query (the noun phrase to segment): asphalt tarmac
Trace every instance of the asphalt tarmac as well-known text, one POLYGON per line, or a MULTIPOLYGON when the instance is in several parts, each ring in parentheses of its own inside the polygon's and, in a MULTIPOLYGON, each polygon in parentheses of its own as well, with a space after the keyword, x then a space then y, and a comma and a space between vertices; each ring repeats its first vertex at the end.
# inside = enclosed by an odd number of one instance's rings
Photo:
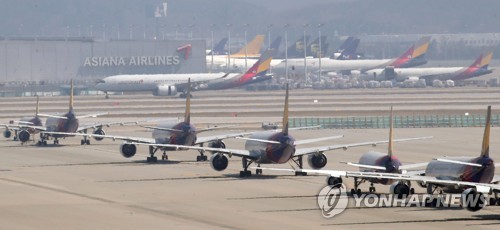
MULTIPOLYGON (((247 178, 239 178, 241 159, 232 156, 227 170, 220 172, 214 171, 207 162, 196 162, 197 151, 169 152, 169 161, 160 161, 154 164, 146 163, 147 147, 139 146, 139 152, 132 158, 123 158, 119 152, 120 141, 104 140, 99 142, 92 139, 91 145, 81 146, 79 136, 60 140, 59 146, 38 147, 32 143, 24 144, 3 138, 0 141, 0 229, 150 229, 157 228, 180 229, 313 229, 324 228, 349 229, 385 229, 389 228, 420 229, 497 229, 500 224, 500 207, 489 206, 477 212, 470 212, 461 208, 389 207, 354 207, 352 198, 346 211, 330 219, 324 218, 317 204, 317 195, 325 185, 325 176, 295 176, 288 172, 270 171, 247 178)), ((483 128, 440 128, 418 129, 395 129, 395 138, 416 137, 433 135, 434 139, 395 143, 394 152, 403 163, 414 163, 425 162, 439 156, 476 156, 480 153, 483 128)), ((207 116, 203 108, 194 106, 192 110, 192 122, 200 128, 210 124, 241 123, 245 125, 224 130, 203 133, 199 136, 259 129, 260 121, 279 121, 282 111, 282 92, 277 91, 267 95, 235 91, 210 92, 205 99, 200 91, 200 99, 225 106, 236 98, 245 98, 238 108, 262 105, 272 111, 246 116, 243 110, 236 111, 237 117, 225 108, 219 116, 207 116)), ((148 120, 146 106, 156 106, 160 112, 151 116, 154 120, 165 114, 181 116, 183 100, 158 98, 147 95, 129 96, 125 95, 106 100, 93 96, 77 96, 75 112, 82 114, 104 110, 114 99, 120 102, 119 108, 112 109, 110 117, 82 120, 81 124, 100 121, 127 120, 148 120), (163 101, 178 105, 171 111, 160 108, 163 101), (123 108, 139 112, 126 116, 117 116, 123 108), (79 113, 81 104, 84 110, 79 113)), ((343 134, 345 138, 304 145, 297 148, 387 139, 388 129, 333 130, 332 129, 295 131, 290 132, 297 140, 343 134)), ((467 91, 459 92, 454 89, 450 92, 445 90, 443 95, 434 91, 423 96, 416 90, 407 94, 407 110, 419 111, 420 105, 412 107, 412 98, 436 95, 442 102, 462 97, 464 110, 474 111, 484 115, 487 104, 493 104, 494 115, 497 107, 494 93, 485 88, 484 93, 467 91), (481 104, 469 102, 481 99, 481 104)), ((346 161, 356 162, 362 153, 372 150, 386 152, 387 144, 374 147, 369 146, 326 152, 328 163, 325 169, 358 170, 339 162, 346 161)), ((2 110, 19 112, 18 116, 8 116, 2 112, 0 124, 30 113, 32 101, 25 98, 2 98, 0 102, 2 110)), ((107 134, 146 137, 150 137, 149 131, 137 126, 119 126, 106 129, 107 134)), ((500 128, 494 127, 491 134, 491 157, 500 161, 500 154, 496 154, 500 141, 500 128)), ((67 111, 66 97, 55 97, 50 99, 52 109, 62 112, 67 111)), ((226 141, 227 148, 244 148, 244 140, 231 139, 226 141)), ((313 92, 310 99, 318 97, 329 98, 339 96, 326 91, 313 92)), ((392 103, 388 101, 379 106, 374 106, 372 110, 382 113, 392 103)), ((364 97, 358 95, 356 101, 363 105, 373 102, 370 96, 364 97)), ((377 185, 377 194, 389 193, 389 187, 377 185)), ((277 165, 261 165, 267 167, 290 168, 289 164, 277 165)), ((299 104, 291 103, 291 110, 302 110, 299 104)), ((311 117, 315 116, 314 109, 304 109, 311 117)), ((348 188, 352 187, 352 178, 344 181, 348 188)), ((417 193, 425 193, 424 189, 417 186, 417 193)), ((366 192, 370 184, 364 184, 361 188, 366 192)), ((380 98, 394 98, 390 95, 385 96, 377 93, 380 98)), ((435 109, 422 109, 423 113, 428 112, 435 109)), ((42 96, 41 101, 50 100, 42 96)))

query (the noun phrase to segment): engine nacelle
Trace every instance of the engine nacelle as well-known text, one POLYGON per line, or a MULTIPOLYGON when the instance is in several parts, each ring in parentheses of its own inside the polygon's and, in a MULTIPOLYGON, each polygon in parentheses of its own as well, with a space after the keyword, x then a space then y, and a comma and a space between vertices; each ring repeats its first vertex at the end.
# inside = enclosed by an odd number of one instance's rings
POLYGON ((18 134, 18 138, 20 141, 24 143, 25 142, 29 141, 30 139, 30 133, 26 130, 21 130, 18 134))
POLYGON ((407 184, 399 182, 394 182, 390 187, 390 192, 396 195, 397 195, 398 198, 404 198, 404 197, 409 195, 410 193, 410 188, 407 184))
POLYGON ((177 94, 177 90, 175 86, 169 85, 159 85, 153 93, 154 96, 172 96, 177 94))
POLYGON ((8 129, 7 129, 3 132, 3 136, 6 138, 10 138, 12 135, 12 131, 8 129))
POLYGON ((475 212, 480 210, 486 206, 486 200, 485 196, 481 193, 472 188, 469 188, 462 192, 461 197, 461 203, 462 207, 463 207, 469 211, 475 212))
POLYGON ((330 186, 339 186, 341 185, 343 181, 341 177, 328 176, 327 179, 327 184, 330 186))
POLYGON ((122 143, 120 146, 120 153, 126 158, 128 158, 132 157, 136 154, 137 150, 137 148, 135 144, 126 143, 122 143))
MULTIPOLYGON (((105 131, 103 129, 99 128, 100 129, 96 129, 93 133, 93 134, 98 135, 105 135, 105 131)), ((105 138, 101 137, 98 137, 94 136, 93 138, 97 141, 101 141, 105 138)))
POLYGON ((308 163, 311 168, 316 169, 320 169, 324 167, 327 163, 327 157, 322 153, 318 154, 312 154, 308 156, 308 163))
POLYGON ((210 159, 210 164, 213 169, 217 171, 222 171, 226 169, 228 165, 228 159, 225 155, 217 153, 218 154, 213 154, 210 159))

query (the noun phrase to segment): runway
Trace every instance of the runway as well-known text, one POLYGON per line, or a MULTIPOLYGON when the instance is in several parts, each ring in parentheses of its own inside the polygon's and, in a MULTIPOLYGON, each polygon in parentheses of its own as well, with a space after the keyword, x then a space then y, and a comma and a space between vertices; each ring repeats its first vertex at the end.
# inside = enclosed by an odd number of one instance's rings
MULTIPOLYGON (((295 176, 285 172, 264 171, 264 175, 254 175, 249 178, 240 179, 241 161, 238 157, 231 157, 228 169, 222 172, 213 171, 208 162, 195 162, 197 151, 169 152, 169 161, 146 164, 147 148, 141 146, 137 155, 132 158, 123 158, 118 151, 119 141, 104 140, 100 142, 92 140, 92 145, 80 146, 80 137, 61 139, 61 146, 38 147, 32 144, 24 145, 4 138, 0 139, 0 226, 4 229, 147 229, 159 228, 180 229, 309 229, 326 228, 347 229, 385 229, 389 228, 428 229, 461 229, 465 228, 484 229, 497 229, 500 224, 500 207, 488 207, 478 212, 470 212, 460 208, 437 209, 416 207, 398 208, 354 208, 351 204, 345 212, 331 219, 323 218, 316 202, 318 192, 325 186, 325 176, 295 176)), ((331 113, 338 111, 356 111, 352 115, 366 114, 372 112, 387 114, 387 109, 396 99, 409 111, 446 113, 465 110, 484 115, 486 105, 492 104, 494 115, 499 91, 492 89, 473 89, 464 91, 446 90, 441 94, 434 91, 422 95, 416 90, 411 93, 399 91, 392 96, 366 90, 374 95, 359 93, 332 93, 328 91, 300 91, 300 96, 292 96, 291 116, 295 110, 313 117, 315 108, 304 103, 314 99, 348 102, 350 95, 360 104, 349 108, 316 108, 331 113), (458 110, 453 105, 440 110, 441 106, 456 98, 463 98, 458 110), (425 107, 425 103, 432 102, 431 95, 441 104, 425 107), (420 105, 413 105, 414 96, 426 102, 420 105), (372 98, 380 98, 384 103, 366 107, 376 100, 372 98)), ((246 125, 228 130, 199 134, 200 136, 257 129, 260 121, 279 121, 282 111, 282 91, 252 93, 237 91, 215 91, 197 95, 193 98, 192 121, 202 127, 210 123, 242 123, 246 125), (217 103, 224 106, 218 116, 212 118, 209 106, 217 103), (235 98, 243 99, 233 111, 224 107, 235 98), (262 105, 262 112, 245 114, 250 108, 262 105)), ((476 156, 480 153, 483 128, 435 128, 431 129, 395 129, 395 138, 426 136, 433 135, 433 139, 395 144, 394 151, 403 163, 424 162, 440 156, 476 156)), ((106 100, 93 96, 78 96, 75 100, 75 111, 79 114, 102 111, 111 103, 120 102, 119 106, 112 108, 110 117, 92 119, 87 122, 145 119, 150 111, 144 108, 148 106, 156 107, 158 113, 151 112, 153 118, 164 116, 181 116, 184 100, 159 98, 147 95, 129 96, 125 95, 106 100), (120 112, 130 110, 128 115, 119 116, 120 112)), ((298 130, 291 133, 297 140, 343 134, 344 138, 332 141, 324 141, 299 147, 321 146, 336 143, 347 143, 387 139, 388 129, 334 130, 298 130)), ((345 161, 357 161, 362 153, 371 150, 386 152, 387 145, 379 145, 327 152, 328 163, 325 169, 357 169, 338 162, 345 161)), ((0 122, 4 123, 21 115, 33 115, 35 102, 26 98, 14 98, 10 101, 3 98, 0 102, 0 108, 11 112, 1 114, 0 122), (16 106, 17 102, 24 106, 16 106)), ((135 126, 106 128, 107 134, 150 137, 148 130, 135 126)), ((67 111, 66 97, 57 97, 45 102, 51 108, 46 113, 67 111)), ((495 151, 500 144, 500 128, 493 127, 491 135, 491 157, 500 161, 500 155, 495 151)), ((244 140, 226 140, 227 148, 243 148, 244 140)), ((390 188, 377 185, 377 193, 386 193, 390 188)), ((345 180, 347 186, 352 186, 352 180, 345 180)), ((273 167, 290 168, 288 164, 273 167)), ((418 187, 417 192, 424 193, 424 189, 418 187)), ((367 192, 368 183, 361 187, 367 192)))

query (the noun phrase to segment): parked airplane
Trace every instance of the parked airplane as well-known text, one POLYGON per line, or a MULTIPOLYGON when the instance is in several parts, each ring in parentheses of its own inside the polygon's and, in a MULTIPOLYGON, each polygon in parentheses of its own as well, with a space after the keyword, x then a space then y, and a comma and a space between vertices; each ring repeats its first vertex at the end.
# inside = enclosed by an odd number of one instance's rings
POLYGON ((214 89, 226 89, 232 87, 236 87, 261 81, 270 79, 273 77, 266 74, 269 67, 269 62, 273 59, 269 54, 273 51, 269 51, 263 58, 254 62, 253 66, 244 73, 210 73, 188 74, 165 74, 143 75, 117 75, 104 78, 95 86, 98 90, 106 92, 147 91, 152 91, 154 96, 166 96, 175 95, 181 91, 180 97, 184 97, 189 94, 184 93, 188 80, 200 86, 195 87, 200 90, 205 88, 214 89))
MULTIPOLYGON (((184 117, 184 121, 167 121, 157 126, 143 126, 146 128, 153 129, 152 138, 146 138, 123 136, 93 134, 77 133, 73 133, 73 135, 83 136, 86 138, 109 138, 115 140, 124 140, 125 142, 120 145, 120 153, 127 158, 133 157, 137 152, 137 145, 145 144, 149 145, 149 157, 147 157, 147 162, 156 162, 158 158, 154 155, 158 151, 163 151, 162 159, 167 161, 168 157, 166 151, 184 150, 188 148, 173 148, 165 145, 172 144, 186 146, 209 144, 208 145, 214 148, 225 148, 224 139, 239 137, 249 133, 241 133, 225 134, 203 137, 198 137, 198 133, 230 127, 228 126, 222 126, 200 129, 196 129, 194 125, 191 122, 190 97, 186 97, 186 104, 184 117)), ((206 161, 207 157, 204 153, 204 151, 199 151, 200 155, 195 158, 199 161, 206 161)), ((190 95, 191 85, 190 81, 188 78, 187 89, 187 94, 190 95)))
MULTIPOLYGON (((102 126, 108 126, 118 124, 123 124, 119 122, 104 124, 93 124, 88 126, 80 127, 79 124, 79 119, 83 118, 94 117, 105 114, 107 113, 89 114, 90 115, 76 116, 76 115, 73 109, 73 80, 71 80, 69 103, 69 111, 65 114, 61 116, 57 115, 52 115, 36 113, 38 117, 47 117, 44 127, 37 126, 33 126, 25 125, 24 128, 29 128, 40 132, 40 139, 37 143, 38 146, 46 146, 49 139, 52 138, 54 139, 54 144, 59 144, 59 139, 62 138, 76 136, 72 134, 76 132, 81 132, 86 133, 90 129, 94 129, 93 133, 98 134, 104 135, 105 133, 102 126)), ((85 137, 81 141, 82 146, 85 144, 90 145, 90 140, 85 137)), ((25 132, 25 137, 28 141, 30 137, 29 132, 25 132)), ((96 137, 95 140, 100 141, 103 139, 96 137)))
MULTIPOLYGON (((170 144, 160 145, 155 144, 152 146, 162 146, 171 148, 190 149, 209 151, 214 153, 210 159, 211 167, 217 171, 222 171, 226 169, 228 165, 228 157, 237 156, 242 158, 243 171, 240 171, 240 177, 250 176, 252 172, 247 169, 252 163, 259 164, 281 164, 293 161, 299 168, 303 168, 303 157, 308 156, 307 160, 310 166, 315 169, 323 168, 327 162, 327 158, 324 152, 339 149, 346 149, 351 147, 380 144, 389 142, 388 140, 364 142, 347 144, 338 144, 325 146, 305 148, 296 148, 296 145, 311 143, 342 137, 343 136, 335 136, 297 141, 289 134, 288 121, 288 86, 287 84, 283 117, 283 126, 281 131, 269 131, 252 133, 249 138, 240 138, 246 140, 245 149, 232 149, 175 145, 170 144)), ((398 139, 392 141, 405 141, 423 139, 421 138, 409 138, 405 139, 398 139)), ((256 169, 256 174, 261 174, 263 169, 256 169)), ((306 172, 297 172, 296 175, 306 175, 306 172)))
POLYGON ((3 134, 5 138, 9 138, 12 136, 12 132, 14 132, 14 138, 13 136, 14 142, 18 140, 24 143, 30 140, 30 136, 37 133, 42 129, 43 125, 42 121, 38 115, 39 113, 39 98, 40 97, 36 96, 36 102, 35 117, 28 117, 22 118, 14 124, 1 124, 0 126, 4 126, 5 130, 3 134), (36 129, 31 126, 39 127, 41 129, 36 129))
MULTIPOLYGON (((212 63, 220 68, 230 66, 230 67, 234 66, 235 60, 241 59, 245 60, 251 58, 258 58, 260 55, 260 50, 264 41, 265 35, 257 35, 254 39, 249 42, 237 52, 235 53, 219 55, 206 55, 206 64, 212 64, 212 63)), ((248 64, 246 65, 251 65, 254 63, 248 64)))
POLYGON ((303 37, 299 38, 296 42, 291 44, 289 47, 285 47, 287 50, 285 56, 285 52, 283 52, 274 59, 285 59, 286 57, 290 59, 291 58, 303 58, 304 56, 304 49, 305 49, 310 38, 310 36, 306 34, 305 38, 303 37))
POLYGON ((493 72, 488 67, 494 53, 490 51, 482 54, 468 67, 440 67, 418 68, 398 68, 388 67, 384 69, 375 69, 366 71, 365 74, 360 76, 360 79, 365 80, 374 80, 379 81, 394 80, 398 82, 404 81, 408 79, 424 79, 428 82, 432 82, 434 80, 439 80, 443 81, 448 80, 463 80, 478 76, 481 76, 493 72))
POLYGON ((213 48, 213 50, 207 50, 206 54, 209 55, 222 55, 226 54, 226 50, 224 49, 226 44, 228 40, 228 38, 222 38, 213 48))
POLYGON ((321 54, 323 58, 327 52, 328 47, 328 43, 326 43, 327 37, 328 36, 321 36, 321 38, 320 37, 316 38, 314 41, 307 45, 306 53, 308 56, 312 56, 314 58, 318 58, 320 54, 321 54), (321 40, 321 53, 320 51, 319 46, 320 42, 320 38, 321 40))
POLYGON ((198 83, 197 90, 217 90, 233 88, 264 81, 272 79, 273 76, 269 74, 266 74, 270 68, 272 60, 273 59, 272 54, 275 53, 274 48, 273 50, 269 50, 262 54, 258 60, 246 73, 237 75, 227 76, 217 79, 198 83))
MULTIPOLYGON (((322 68, 322 72, 352 72, 350 73, 357 72, 362 73, 371 69, 384 68, 388 66, 393 66, 396 68, 406 68, 425 64, 427 61, 425 58, 425 54, 429 46, 430 37, 424 37, 412 46, 404 53, 400 57, 392 59, 366 60, 339 60, 327 58, 321 58, 322 68)), ((295 59, 288 59, 288 67, 299 72, 304 71, 304 58, 299 58, 295 59)), ((312 72, 317 72, 319 69, 319 63, 318 58, 306 58, 307 69, 312 72)), ((283 62, 277 65, 273 66, 273 70, 277 73, 285 73, 285 59, 283 62)))
MULTIPOLYGON (((391 106, 388 152, 384 153, 372 151, 364 153, 359 159, 358 163, 344 162, 349 165, 359 167, 359 171, 320 170, 298 169, 299 170, 287 169, 268 169, 270 170, 287 171, 303 173, 322 174, 328 175, 327 180, 327 184, 331 186, 336 186, 343 183, 342 177, 348 178, 351 177, 354 181, 354 187, 351 191, 351 194, 361 195, 361 189, 358 187, 363 183, 370 182, 369 192, 372 193, 376 191, 374 184, 390 185, 390 189, 391 193, 396 194, 401 198, 405 195, 414 194, 414 188, 412 188, 410 182, 402 182, 397 180, 381 178, 364 177, 364 173, 390 173, 399 174, 404 173, 408 170, 427 166, 427 163, 405 164, 404 166, 397 157, 393 155, 393 111, 391 106)), ((410 140, 420 140, 432 138, 432 136, 427 137, 413 138, 410 140)))
MULTIPOLYGON (((359 172, 357 176, 380 180, 393 180, 403 182, 416 182, 420 185, 426 187, 428 194, 434 194, 439 188, 442 192, 455 193, 462 193, 461 206, 470 211, 477 211, 485 207, 487 202, 485 194, 493 195, 489 200, 489 205, 500 205, 499 192, 500 194, 500 178, 495 175, 495 167, 499 167, 500 164, 495 164, 489 153, 490 145, 491 106, 488 106, 485 128, 483 138, 481 151, 478 157, 449 157, 433 159, 427 165, 424 173, 420 175, 408 174, 401 174, 377 172, 359 172)), ((341 171, 330 170, 329 173, 334 177, 338 177, 339 175, 352 176, 341 171)), ((437 198, 433 198, 426 201, 429 206, 435 206, 438 202, 437 198)))
POLYGON ((351 37, 348 37, 330 57, 330 59, 345 60, 350 60, 361 59, 363 55, 359 53, 356 52, 360 42, 360 40, 361 39, 350 36, 351 37))

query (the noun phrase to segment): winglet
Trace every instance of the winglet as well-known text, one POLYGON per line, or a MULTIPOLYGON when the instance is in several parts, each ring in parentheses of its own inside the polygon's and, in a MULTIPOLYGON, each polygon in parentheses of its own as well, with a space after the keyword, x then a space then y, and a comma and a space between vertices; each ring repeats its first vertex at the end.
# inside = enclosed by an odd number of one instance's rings
POLYGON ((283 125, 282 129, 282 133, 286 135, 288 134, 288 130, 289 126, 288 121, 288 105, 289 91, 289 87, 287 82, 286 87, 285 103, 284 108, 283 119, 282 123, 283 125))
POLYGON ((482 147, 481 154, 482 157, 489 157, 489 145, 490 135, 491 117, 491 106, 488 106, 487 111, 487 115, 486 120, 485 129, 483 137, 482 147))
POLYGON ((191 87, 191 83, 190 78, 188 79, 187 88, 186 96, 185 115, 184 122, 189 124, 190 122, 190 101, 191 93, 190 95, 191 87))
POLYGON ((393 108, 391 105, 390 120, 390 129, 389 134, 388 151, 388 156, 390 157, 392 156, 393 148, 393 108))
POLYGON ((37 97, 36 103, 36 107, 35 116, 38 116, 39 112, 39 97, 37 94, 36 99, 37 97))
POLYGON ((74 95, 73 96, 74 92, 74 86, 73 79, 71 79, 70 84, 70 92, 69 111, 73 111, 73 105, 74 97, 73 99, 74 95))

